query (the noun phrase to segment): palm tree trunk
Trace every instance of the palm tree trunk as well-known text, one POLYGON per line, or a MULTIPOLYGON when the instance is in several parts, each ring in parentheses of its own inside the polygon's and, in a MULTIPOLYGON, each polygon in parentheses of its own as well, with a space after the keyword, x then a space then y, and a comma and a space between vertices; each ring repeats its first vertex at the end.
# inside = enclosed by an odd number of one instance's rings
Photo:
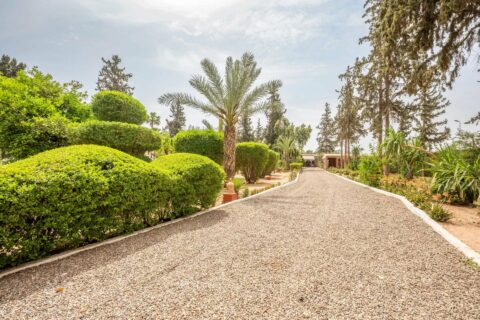
POLYGON ((227 180, 232 180, 235 175, 235 163, 236 151, 235 147, 236 135, 236 129, 234 125, 226 124, 224 131, 224 169, 227 176, 227 180))

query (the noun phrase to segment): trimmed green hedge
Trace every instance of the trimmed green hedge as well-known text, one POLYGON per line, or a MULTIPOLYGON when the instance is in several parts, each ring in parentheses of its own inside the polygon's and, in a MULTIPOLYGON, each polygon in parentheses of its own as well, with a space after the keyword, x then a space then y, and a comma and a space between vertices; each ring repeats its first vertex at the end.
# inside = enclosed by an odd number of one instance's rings
POLYGON ((222 166, 223 162, 224 153, 223 148, 223 135, 217 131, 209 130, 189 130, 180 132, 173 138, 173 142, 176 152, 185 153, 192 153, 206 156, 222 166))
POLYGON ((291 164, 290 162, 290 166, 289 164, 291 170, 297 170, 297 171, 301 169, 303 167, 303 163, 301 162, 292 162, 291 164))
POLYGON ((105 146, 120 150, 132 155, 139 157, 143 156, 145 152, 160 149, 162 142, 162 135, 157 131, 133 124, 117 122, 97 121, 84 122, 73 127, 71 137, 73 144, 93 144, 105 146))
POLYGON ((168 201, 171 196, 170 190, 172 183, 168 173, 122 152, 106 147, 91 145, 65 147, 47 151, 26 159, 0 167, 0 268, 11 266, 84 244, 96 241, 154 224, 168 217, 168 201))
POLYGON ((161 156, 150 164, 169 173, 174 182, 171 189, 172 195, 172 207, 176 215, 181 215, 191 213, 201 208, 207 208, 214 204, 222 187, 225 176, 223 169, 213 161, 206 157, 200 155, 183 153, 177 153, 168 155, 161 156))
POLYGON ((262 174, 269 159, 269 149, 267 145, 262 143, 252 142, 244 142, 236 145, 236 169, 241 171, 242 174, 245 178, 248 183, 255 183, 262 174))
POLYGON ((92 104, 92 110, 95 116, 99 120, 106 121, 125 122, 139 125, 143 123, 147 120, 147 113, 145 108, 138 100, 127 94, 117 91, 100 91, 93 97, 92 104))
POLYGON ((269 175, 277 168, 278 162, 280 158, 278 153, 276 151, 269 149, 268 154, 268 160, 262 175, 264 176, 269 175))

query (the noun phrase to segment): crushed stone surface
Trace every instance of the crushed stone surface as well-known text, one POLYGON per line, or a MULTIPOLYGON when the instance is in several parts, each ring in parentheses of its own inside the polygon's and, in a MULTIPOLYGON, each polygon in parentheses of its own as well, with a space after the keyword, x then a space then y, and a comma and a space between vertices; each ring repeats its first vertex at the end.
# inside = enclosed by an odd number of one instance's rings
POLYGON ((0 319, 480 319, 480 272, 465 263, 465 257, 395 199, 374 192, 317 169, 304 170, 298 182, 251 199, 214 210, 205 214, 125 239, 119 242, 83 252, 55 262, 25 270, 0 279, 0 319))

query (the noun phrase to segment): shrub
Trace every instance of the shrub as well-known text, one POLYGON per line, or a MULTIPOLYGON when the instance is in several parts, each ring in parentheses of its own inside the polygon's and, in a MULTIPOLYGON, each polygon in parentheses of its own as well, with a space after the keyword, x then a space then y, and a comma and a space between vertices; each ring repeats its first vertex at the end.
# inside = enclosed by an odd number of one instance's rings
POLYGON ((240 188, 246 184, 245 179, 241 178, 235 178, 233 179, 234 189, 237 194, 239 194, 240 188))
POLYGON ((380 182, 381 174, 381 165, 382 167, 381 160, 376 155, 367 156, 361 157, 359 165, 359 176, 361 182, 375 187, 379 186, 380 182))
POLYGON ((95 121, 91 121, 76 125, 72 130, 71 139, 74 144, 93 144, 111 147, 135 156, 143 156, 145 152, 159 149, 162 144, 162 138, 160 133, 154 130, 133 124, 117 122, 95 121))
POLYGON ((279 154, 273 150, 268 150, 268 160, 264 170, 262 176, 270 175, 277 167, 279 160, 279 154))
POLYGON ((480 156, 471 164, 461 157, 457 149, 453 146, 443 149, 437 156, 437 158, 431 165, 431 172, 433 173, 432 188, 432 192, 441 194, 448 193, 451 197, 456 198, 463 202, 472 203, 479 197, 480 191, 480 156))
POLYGON ((169 173, 171 179, 175 182, 172 188, 172 196, 171 200, 173 209, 177 216, 194 212, 201 208, 206 208, 214 204, 222 187, 225 176, 223 169, 213 161, 206 157, 194 154, 180 153, 173 154, 162 156, 151 162, 151 165, 160 168, 169 173))
POLYGON ((269 158, 269 150, 267 145, 261 143, 251 142, 245 142, 237 144, 236 149, 236 169, 241 171, 242 174, 245 178, 248 183, 255 183, 264 171, 264 170, 269 158))
POLYGON ((165 218, 166 208, 171 183, 167 174, 138 159, 116 150, 101 146, 84 145, 65 147, 47 151, 26 159, 0 167, 0 254, 0 268, 11 266, 69 248, 74 248, 86 243, 97 241, 129 231, 151 225, 165 218))
POLYGON ((207 157, 221 165, 223 164, 223 136, 221 133, 211 130, 189 130, 180 132, 173 138, 173 144, 176 152, 200 154, 207 157))
POLYGON ((242 198, 246 198, 250 196, 250 190, 249 188, 245 188, 242 193, 242 198))
POLYGON ((451 217, 451 213, 443 208, 441 205, 437 204, 433 204, 430 209, 429 212, 430 217, 434 220, 440 222, 444 222, 448 221, 451 217))
POLYGON ((92 110, 95 116, 99 120, 106 121, 125 122, 139 125, 143 123, 147 120, 147 113, 145 108, 139 101, 125 93, 117 91, 100 91, 93 97, 92 104, 92 110))
POLYGON ((294 162, 290 163, 290 169, 293 170, 298 171, 303 167, 303 163, 301 162, 294 162))

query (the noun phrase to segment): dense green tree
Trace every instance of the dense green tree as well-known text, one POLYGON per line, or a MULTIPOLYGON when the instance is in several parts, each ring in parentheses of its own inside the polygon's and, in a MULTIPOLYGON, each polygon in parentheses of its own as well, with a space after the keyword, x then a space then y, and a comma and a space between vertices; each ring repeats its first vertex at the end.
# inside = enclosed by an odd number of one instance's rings
POLYGON ((101 59, 103 63, 102 69, 100 70, 97 82, 96 90, 101 91, 105 90, 112 91, 118 91, 123 92, 129 95, 133 95, 134 87, 129 86, 128 81, 132 77, 132 73, 126 73, 124 68, 120 67, 121 59, 118 55, 113 55, 111 59, 106 59, 102 57, 101 59))
POLYGON ((118 91, 105 91, 107 90, 96 93, 92 100, 92 110, 95 116, 98 120, 130 123, 139 125, 147 121, 148 115, 146 109, 141 102, 126 93, 118 91))
POLYGON ((325 110, 322 115, 321 120, 317 128, 319 131, 317 136, 318 148, 318 152, 325 153, 330 153, 335 151, 336 144, 336 126, 332 117, 331 112, 330 106, 327 102, 325 105, 325 110))
POLYGON ((171 94, 165 94, 159 98, 160 103, 169 103, 175 101, 213 115, 222 120, 224 128, 224 167, 228 180, 233 179, 235 172, 235 155, 236 127, 240 119, 243 110, 248 110, 247 112, 252 115, 257 112, 265 109, 265 103, 258 102, 268 94, 268 88, 275 85, 280 87, 280 81, 272 81, 253 87, 261 71, 251 53, 245 53, 240 60, 233 60, 232 56, 226 59, 225 75, 223 80, 215 65, 210 61, 205 59, 200 63, 206 76, 194 75, 190 81, 190 85, 206 98, 207 102, 202 101, 190 95, 181 93, 171 94))
POLYGON ((383 50, 397 53, 397 59, 403 56, 405 60, 420 61, 411 77, 407 78, 411 86, 416 86, 426 70, 432 66, 441 72, 447 85, 451 85, 459 73, 460 68, 466 63, 470 54, 474 47, 478 47, 480 40, 480 13, 478 0, 452 0, 436 1, 426 0, 408 1, 386 0, 367 0, 367 8, 376 8, 381 14, 371 21, 371 26, 376 29, 384 41, 383 50))
MULTIPOLYGON (((183 106, 182 106, 178 100, 173 100, 168 102, 170 110, 170 120, 166 119, 167 126, 167 130, 168 130, 171 137, 173 137, 179 132, 183 130, 186 124, 186 118, 183 106)), ((164 102, 159 102, 162 103, 164 102)))
POLYGON ((0 59, 0 75, 2 75, 6 77, 16 77, 16 76, 18 72, 26 69, 26 64, 19 62, 14 58, 11 58, 7 55, 3 54, 0 59))
POLYGON ((280 98, 279 91, 283 83, 279 82, 270 84, 268 88, 268 93, 267 106, 265 110, 265 113, 267 120, 264 136, 265 141, 271 148, 275 143, 280 134, 276 129, 278 123, 284 116, 286 109, 280 98))
POLYGON ((155 112, 150 112, 148 115, 147 122, 151 129, 157 129, 160 124, 160 120, 161 120, 160 116, 155 112))
POLYGON ((310 138, 312 130, 311 126, 309 125, 302 124, 299 126, 295 127, 294 132, 295 137, 299 150, 302 152, 304 147, 310 138))

